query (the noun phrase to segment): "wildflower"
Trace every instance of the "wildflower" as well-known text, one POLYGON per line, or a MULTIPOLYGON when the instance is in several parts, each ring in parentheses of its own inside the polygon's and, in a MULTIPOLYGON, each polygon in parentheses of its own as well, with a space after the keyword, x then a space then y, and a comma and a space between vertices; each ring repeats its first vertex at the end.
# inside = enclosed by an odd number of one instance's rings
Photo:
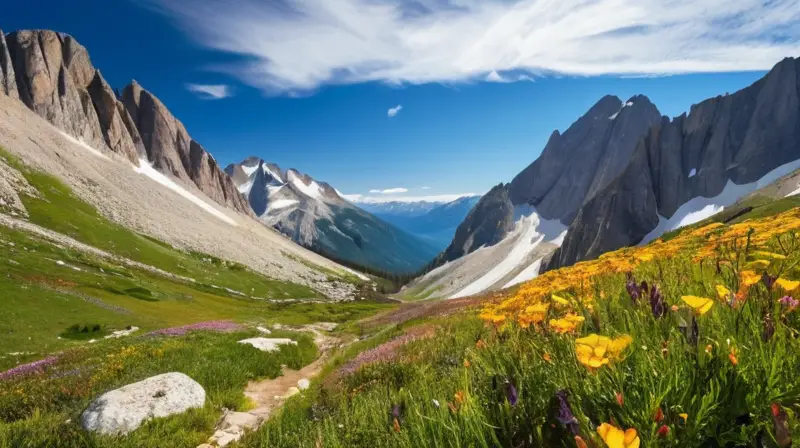
POLYGON ((487 346, 487 344, 481 339, 479 339, 476 343, 475 345, 476 349, 480 349, 488 347, 487 346))
POLYGON ((731 347, 731 350, 728 356, 730 361, 732 365, 737 366, 738 364, 737 353, 735 347, 731 347))
POLYGON ((575 435, 574 440, 575 438, 576 447, 579 448, 588 448, 588 446, 586 442, 578 435, 575 435))
POLYGON ((763 251, 754 251, 753 254, 759 256, 771 258, 779 260, 783 260, 787 258, 786 257, 785 255, 769 252, 763 251))
POLYGON ((640 445, 640 441, 637 432, 634 428, 630 428, 624 431, 608 423, 602 423, 597 429, 598 433, 609 448, 638 448, 640 445))
POLYGON ((469 360, 465 359, 464 360, 463 365, 465 368, 469 368, 471 364, 470 364, 469 360))
POLYGON ((796 308, 800 305, 800 301, 797 300, 790 296, 785 296, 780 299, 779 298, 779 303, 784 306, 790 308, 790 310, 796 308))
POLYGON ((543 355, 543 359, 548 362, 551 362, 551 355, 547 352, 546 351, 543 355))
POLYGON ((675 312, 679 311, 679 307, 677 305, 673 305, 670 307, 671 311, 675 312))
POLYGON ((718 284, 716 287, 717 294, 720 300, 725 301, 723 302, 728 302, 729 299, 731 295, 731 291, 726 287, 724 285, 718 284))
POLYGON ((682 296, 681 300, 693 309, 696 315, 702 315, 709 311, 712 307, 714 303, 712 300, 707 298, 694 296, 682 296))
POLYGON ((569 301, 555 294, 552 294, 552 300, 558 304, 564 306, 569 305, 569 301))
POLYGON ((740 272, 740 278, 741 284, 745 286, 745 287, 749 287, 754 285, 760 281, 762 277, 753 271, 749 270, 744 271, 740 272))
POLYGON ((549 324, 552 329, 558 333, 563 334, 573 332, 576 330, 578 324, 582 322, 585 319, 581 316, 578 316, 573 314, 569 314, 563 318, 559 319, 551 319, 549 324))
POLYGON ((641 290, 639 286, 638 286, 632 273, 626 273, 626 289, 634 304, 638 304, 638 300, 641 295, 641 290))
POLYGON ((763 324, 764 328, 763 332, 762 337, 765 342, 770 340, 774 334, 775 330, 775 323, 772 317, 771 313, 766 313, 763 320, 763 324))
POLYGON ((794 281, 781 278, 776 279, 776 284, 781 287, 784 291, 788 292, 792 292, 800 286, 800 281, 794 281))
POLYGON ((766 271, 762 275, 762 281, 769 291, 770 290, 771 290, 777 279, 777 277, 769 275, 766 271))
POLYGON ((650 291, 650 297, 649 299, 652 313, 655 318, 660 318, 664 316, 666 312, 665 303, 662 295, 657 285, 654 285, 650 291))
POLYGON ((627 335, 622 336, 613 340, 607 337, 594 334, 576 340, 576 352, 579 362, 592 369, 596 369, 607 364, 613 359, 617 357, 632 341, 631 337, 627 335))
POLYGON ((517 390, 514 385, 510 382, 508 382, 506 388, 506 396, 508 401, 511 406, 516 406, 518 399, 518 394, 517 390))
POLYGON ((452 413, 457 413, 458 410, 457 409, 453 403, 449 402, 447 402, 447 404, 452 413))
POLYGON ((568 400, 567 391, 565 390, 561 390, 556 393, 556 397, 558 402, 557 418, 561 424, 565 425, 573 434, 577 435, 579 428, 578 421, 572 411, 568 400))
POLYGON ((459 391, 455 393, 454 396, 455 399, 458 404, 462 404, 464 403, 465 395, 463 391, 459 391))
POLYGON ((396 418, 394 418, 393 421, 393 428, 396 433, 399 433, 401 429, 400 426, 399 420, 396 418))
POLYGON ((771 406, 771 411, 775 433, 775 438, 778 443, 778 446, 782 448, 792 446, 792 441, 786 411, 778 404, 774 402, 771 406))
POLYGON ((686 413, 680 413, 679 415, 683 420, 684 424, 686 424, 688 420, 688 414, 686 413))
POLYGON ((664 418, 663 412, 661 408, 662 407, 658 407, 653 418, 653 419, 656 423, 660 423, 664 418))
POLYGON ((657 433, 658 437, 663 439, 668 437, 670 432, 670 428, 666 425, 662 425, 658 430, 657 433))
POLYGON ((710 344, 705 347, 705 352, 710 355, 713 349, 712 344, 711 346, 710 344))
POLYGON ((438 400, 434 399, 432 399, 432 402, 436 408, 439 408, 440 406, 440 402, 438 400))
POLYGON ((618 405, 621 407, 624 405, 624 398, 622 394, 623 393, 617 392, 615 394, 615 399, 618 405))

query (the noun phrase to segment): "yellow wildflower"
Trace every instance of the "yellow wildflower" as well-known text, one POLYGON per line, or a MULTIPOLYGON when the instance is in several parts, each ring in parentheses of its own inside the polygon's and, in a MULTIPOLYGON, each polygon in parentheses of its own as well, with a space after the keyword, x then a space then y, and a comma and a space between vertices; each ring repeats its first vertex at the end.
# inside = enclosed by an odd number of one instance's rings
POLYGON ((682 296, 682 301, 692 308, 697 315, 702 315, 709 311, 712 307, 714 303, 711 299, 701 297, 693 296, 682 296))
POLYGON ((640 441, 637 432, 634 428, 630 428, 624 431, 608 423, 604 423, 597 427, 597 432, 609 448, 638 448, 640 445, 640 441))
POLYGON ((719 299, 725 302, 729 300, 731 293, 731 291, 726 287, 724 285, 718 284, 717 286, 716 284, 716 289, 719 299))
POLYGON ((787 292, 795 291, 800 285, 800 281, 794 281, 782 278, 778 278, 775 283, 787 292))
POLYGON ((611 360, 617 358, 624 349, 632 342, 632 338, 627 335, 622 336, 613 340, 607 337, 594 334, 576 340, 576 352, 579 362, 591 369, 596 369, 605 365, 609 364, 611 360))
POLYGON ((746 270, 741 272, 740 273, 740 278, 743 285, 748 287, 754 285, 760 281, 761 281, 761 276, 755 272, 750 270, 746 270))

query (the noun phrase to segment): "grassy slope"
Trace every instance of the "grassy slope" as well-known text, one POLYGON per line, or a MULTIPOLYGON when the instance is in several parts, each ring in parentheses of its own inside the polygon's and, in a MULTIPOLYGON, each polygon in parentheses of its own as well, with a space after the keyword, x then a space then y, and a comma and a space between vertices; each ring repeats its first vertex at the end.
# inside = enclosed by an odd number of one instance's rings
POLYGON ((317 356, 316 348, 309 336, 289 333, 276 333, 276 337, 291 337, 299 342, 297 346, 283 346, 277 353, 263 353, 250 346, 237 343, 241 339, 252 336, 253 332, 244 331, 231 334, 196 333, 180 338, 159 337, 139 338, 79 349, 64 355, 57 366, 47 372, 6 382, 0 390, 0 446, 31 447, 164 447, 194 447, 204 442, 211 434, 223 408, 245 410, 249 405, 242 392, 249 381, 258 378, 274 378, 280 375, 282 363, 296 369, 308 364, 317 356), (159 374, 175 371, 185 373, 203 386, 207 394, 206 407, 176 416, 152 421, 130 435, 122 438, 94 436, 80 429, 80 415, 92 399, 106 391, 159 374))
MULTIPOLYGON (((675 256, 667 259, 656 249, 631 268, 637 280, 659 285, 666 302, 666 317, 655 319, 647 297, 634 303, 626 290, 624 273, 605 272, 590 275, 584 290, 574 289, 570 270, 560 270, 549 276, 556 286, 562 277, 564 286, 549 288, 570 300, 566 306, 553 303, 543 325, 524 329, 514 323, 500 327, 485 325, 473 312, 426 322, 440 327, 435 337, 407 344, 390 362, 374 364, 336 382, 320 381, 309 394, 291 401, 278 416, 241 444, 250 447, 412 447, 577 446, 573 435, 557 417, 556 391, 565 390, 580 435, 590 446, 605 447, 595 428, 601 423, 612 422, 621 428, 635 428, 643 446, 702 447, 743 446, 786 446, 772 413, 785 415, 786 429, 796 437, 800 429, 800 376, 800 316, 776 300, 787 293, 777 287, 770 291, 761 283, 742 290, 741 303, 733 308, 716 298, 719 283, 736 291, 740 282, 738 274, 749 262, 765 258, 754 251, 765 250, 785 255, 785 260, 772 259, 768 272, 792 280, 800 279, 800 235, 797 228, 798 214, 776 218, 768 214, 787 207, 780 201, 756 208, 754 216, 768 217, 759 224, 757 231, 771 233, 771 227, 794 228, 789 232, 744 249, 746 236, 714 245, 718 251, 701 263, 693 257, 715 230, 694 239, 675 256), (592 333, 615 337, 626 333, 634 339, 621 358, 593 373, 577 360, 575 339, 592 333), (697 343, 691 340, 692 311, 680 298, 685 295, 709 296, 715 302, 710 311, 698 317, 697 343), (575 335, 555 333, 546 322, 571 310, 586 318, 575 335), (774 334, 766 333, 765 312, 773 316, 774 334), (515 406, 509 401, 509 383, 514 385, 519 399, 515 406), (392 408, 400 404, 398 423, 393 422, 392 408), (716 271, 717 259, 732 262, 716 271), (663 424, 668 435, 661 437, 658 431, 663 424), (660 408, 663 418, 653 420, 660 408)), ((528 283, 506 303, 515 310, 540 301, 550 302, 549 294, 537 297, 528 283)))

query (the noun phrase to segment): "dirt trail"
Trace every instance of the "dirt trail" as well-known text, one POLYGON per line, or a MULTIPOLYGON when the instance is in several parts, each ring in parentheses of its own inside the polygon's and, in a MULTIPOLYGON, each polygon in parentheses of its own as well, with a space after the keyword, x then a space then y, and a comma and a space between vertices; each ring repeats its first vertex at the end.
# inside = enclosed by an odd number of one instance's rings
POLYGON ((281 376, 277 378, 250 382, 244 393, 254 404, 254 409, 244 412, 228 412, 224 414, 216 426, 216 431, 206 444, 201 445, 197 448, 223 447, 241 438, 245 433, 256 429, 269 419, 272 412, 280 408, 288 398, 300 392, 298 385, 301 380, 310 380, 320 372, 327 361, 333 349, 339 346, 341 342, 339 338, 324 334, 323 331, 329 331, 335 328, 335 324, 318 323, 295 329, 277 326, 274 328, 310 332, 314 334, 314 341, 321 353, 317 360, 299 370, 294 370, 284 367, 281 376))

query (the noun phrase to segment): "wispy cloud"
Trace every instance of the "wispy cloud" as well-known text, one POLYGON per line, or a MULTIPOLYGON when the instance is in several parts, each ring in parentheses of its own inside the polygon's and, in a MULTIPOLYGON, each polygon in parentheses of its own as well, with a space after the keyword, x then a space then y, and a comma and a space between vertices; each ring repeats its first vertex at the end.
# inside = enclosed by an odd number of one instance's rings
POLYGON ((494 70, 500 78, 510 71, 535 75, 634 75, 765 70, 787 55, 800 55, 800 3, 796 0, 514 0, 239 0, 233 3, 216 0, 146 0, 158 10, 173 17, 186 33, 208 48, 243 56, 240 64, 225 68, 228 72, 269 93, 309 92, 323 85, 379 81, 394 84, 486 80, 494 70))
POLYGON ((422 189, 424 190, 428 190, 432 187, 428 186, 423 186, 422 189))
POLYGON ((394 117, 403 109, 402 105, 396 105, 398 106, 388 109, 387 114, 388 117, 390 118, 394 117))
POLYGON ((369 192, 373 194, 397 194, 409 192, 407 188, 397 187, 399 188, 382 189, 384 190, 376 189, 370 190, 369 192))
POLYGON ((206 99, 223 99, 233 95, 232 89, 227 85, 216 85, 194 84, 190 83, 186 85, 187 90, 196 94, 201 98, 206 99))
POLYGON ((461 194, 426 195, 400 196, 375 196, 355 194, 349 195, 339 195, 352 203, 373 203, 400 202, 418 202, 422 201, 427 202, 433 202, 444 203, 451 202, 466 196, 478 196, 477 194, 471 193, 465 193, 461 194))

